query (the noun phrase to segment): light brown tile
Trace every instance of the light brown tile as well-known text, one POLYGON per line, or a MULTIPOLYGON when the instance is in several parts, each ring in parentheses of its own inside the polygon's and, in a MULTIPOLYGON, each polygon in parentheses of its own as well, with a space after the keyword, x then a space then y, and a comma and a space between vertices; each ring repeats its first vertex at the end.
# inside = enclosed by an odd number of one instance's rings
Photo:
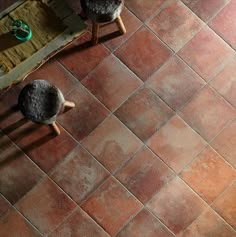
POLYGON ((206 26, 191 40, 178 52, 178 55, 191 67, 201 76, 207 81, 208 81, 218 74, 233 58, 235 55, 234 51, 217 35, 210 29, 206 26))
POLYGON ((204 138, 209 141, 217 135, 224 127, 230 120, 234 119, 236 115, 235 110, 231 106, 227 104, 225 100, 217 94, 214 90, 207 86, 201 92, 197 94, 189 104, 180 111, 180 116, 194 129, 204 138))
POLYGON ((175 56, 173 56, 155 73, 151 77, 147 82, 147 85, 159 95, 172 109, 177 110, 191 99, 193 96, 205 83, 196 73, 185 64, 182 60, 175 56))
POLYGON ((188 227, 184 232, 177 236, 180 237, 214 237, 228 237, 234 237, 236 236, 236 232, 221 218, 210 209, 209 209, 203 214, 188 227))
POLYGON ((49 237, 86 237, 84 236, 93 237, 109 237, 109 235, 91 218, 83 211, 83 210, 79 209, 73 214, 61 225, 51 234, 50 233, 49 237))
POLYGON ((236 144, 236 121, 235 121, 228 126, 215 138, 211 144, 212 147, 218 152, 235 168, 236 168, 236 158, 235 160, 236 154, 236 148, 235 150, 236 144))
POLYGON ((113 178, 110 178, 107 182, 100 187, 82 206, 83 209, 99 224, 113 237, 117 231, 124 225, 126 221, 136 215, 143 207, 141 203, 136 199, 119 183, 113 178))
POLYGON ((67 197, 66 194, 61 191, 50 179, 46 178, 22 199, 16 204, 16 208, 35 226, 44 234, 47 235, 57 227, 73 210, 76 206, 74 202, 67 197))
POLYGON ((141 202, 145 203, 151 199, 153 195, 161 189, 163 185, 169 181, 174 175, 168 167, 156 156, 151 152, 148 148, 144 147, 116 174, 117 179, 122 182, 124 186, 130 190, 141 202))
POLYGON ((5 237, 42 237, 42 235, 25 219, 19 212, 15 210, 11 210, 4 218, 0 220, 0 236, 5 237))
POLYGON ((148 26, 171 48, 176 52, 182 48, 195 34, 199 32, 203 25, 202 21, 197 17, 180 1, 175 0, 169 2, 149 23, 148 21, 148 26))
POLYGON ((145 237, 174 237, 174 235, 156 218, 148 211, 144 209, 131 221, 120 231, 116 237, 145 237))
POLYGON ((140 140, 134 135, 115 117, 111 116, 106 120, 87 137, 82 143, 85 148, 112 173, 120 167, 121 165, 132 157, 142 144, 140 140))
POLYGON ((154 134, 147 144, 157 155, 177 173, 181 171, 206 145, 206 142, 194 131, 180 118, 178 116, 174 116, 171 120, 166 123, 158 132, 154 134))
POLYGON ((172 52, 146 27, 142 27, 129 38, 119 49, 115 51, 115 55, 125 64, 138 76, 144 81, 146 81, 165 61, 171 56, 172 52))
POLYGON ((209 20, 223 8, 230 0, 193 0, 195 1, 189 0, 182 0, 189 8, 193 10, 193 12, 197 15, 203 20, 207 22, 209 20))
POLYGON ((180 233, 183 230, 187 227, 205 210, 206 206, 202 200, 182 181, 177 177, 162 188, 160 192, 148 203, 147 207, 151 209, 166 226, 176 234, 180 233))
POLYGON ((109 177, 109 173, 87 152, 81 147, 78 147, 72 151, 63 163, 58 166, 55 171, 51 174, 51 178, 69 195, 73 198, 72 199, 78 203, 81 203, 90 194, 103 182, 109 177))
POLYGON ((188 167, 181 172, 181 177, 201 196, 209 203, 212 203, 218 195, 222 193, 236 178, 236 171, 225 162, 212 148, 208 146, 208 147, 201 152, 188 167))
POLYGON ((236 201, 235 203, 236 197, 236 182, 230 187, 214 202, 213 207, 235 230, 236 227, 236 201))
POLYGON ((153 91, 148 88, 144 87, 139 90, 122 105, 115 113, 116 116, 130 129, 142 140, 145 141, 153 135, 165 122, 169 120, 174 113, 153 91))
POLYGON ((94 95, 104 104, 111 110, 115 109, 128 98, 128 96, 138 88, 142 83, 132 72, 115 57, 112 55, 110 55, 102 62, 98 68, 97 68, 82 81, 83 85, 87 87, 91 92, 94 95))

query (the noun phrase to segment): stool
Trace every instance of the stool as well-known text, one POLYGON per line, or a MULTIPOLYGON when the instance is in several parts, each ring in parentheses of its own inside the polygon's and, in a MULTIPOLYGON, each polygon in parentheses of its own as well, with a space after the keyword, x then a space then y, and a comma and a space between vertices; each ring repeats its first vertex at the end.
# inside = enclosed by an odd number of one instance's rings
POLYGON ((71 107, 69 108, 75 107, 74 102, 66 101, 61 91, 56 87, 52 85, 46 80, 34 80, 23 88, 18 98, 18 108, 26 118, 36 123, 40 123, 48 125, 52 127, 56 134, 56 135, 60 135, 60 131, 56 123, 56 118, 59 113, 64 110, 65 107, 71 107))
POLYGON ((95 46, 98 42, 99 27, 102 25, 108 24, 112 22, 116 22, 117 25, 121 34, 124 34, 126 31, 125 27, 121 18, 120 15, 124 5, 124 0, 81 0, 81 6, 83 10, 83 11, 88 18, 92 20, 92 41, 95 46))

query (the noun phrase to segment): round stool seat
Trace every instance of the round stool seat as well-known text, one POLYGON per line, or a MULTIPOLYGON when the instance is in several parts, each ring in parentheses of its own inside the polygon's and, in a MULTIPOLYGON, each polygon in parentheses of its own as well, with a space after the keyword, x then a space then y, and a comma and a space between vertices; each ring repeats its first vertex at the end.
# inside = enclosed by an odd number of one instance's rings
POLYGON ((21 92, 18 98, 18 106, 21 111, 25 117, 34 122, 47 124, 51 124, 55 120, 57 115, 60 111, 63 105, 64 101, 64 97, 59 89, 52 85, 46 80, 35 80, 24 87, 21 92))
POLYGON ((95 22, 102 23, 112 21, 119 17, 122 10, 124 4, 124 0, 81 0, 81 6, 83 10, 88 18, 95 22))

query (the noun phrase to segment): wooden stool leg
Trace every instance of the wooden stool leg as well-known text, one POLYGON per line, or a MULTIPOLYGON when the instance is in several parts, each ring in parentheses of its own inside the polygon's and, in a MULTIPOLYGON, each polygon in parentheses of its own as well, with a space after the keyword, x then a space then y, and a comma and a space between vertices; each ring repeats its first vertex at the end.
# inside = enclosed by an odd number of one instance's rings
POLYGON ((93 45, 96 45, 98 42, 98 38, 99 28, 99 24, 95 22, 93 22, 92 31, 92 41, 93 45))
POLYGON ((126 33, 126 29, 120 16, 116 19, 116 23, 118 27, 121 34, 125 34, 126 33))
POLYGON ((65 101, 63 105, 64 107, 68 107, 71 108, 75 107, 75 103, 70 101, 65 101))
POLYGON ((56 135, 60 135, 60 130, 57 125, 55 120, 52 124, 49 125, 53 128, 53 129, 56 134, 56 135))

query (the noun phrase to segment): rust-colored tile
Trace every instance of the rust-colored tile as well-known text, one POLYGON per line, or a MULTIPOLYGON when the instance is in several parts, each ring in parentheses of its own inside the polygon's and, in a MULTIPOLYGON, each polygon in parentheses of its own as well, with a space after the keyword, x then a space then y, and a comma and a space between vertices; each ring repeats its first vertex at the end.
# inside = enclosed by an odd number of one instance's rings
POLYGON ((231 19, 234 19, 236 15, 236 3, 235 1, 231 1, 209 24, 209 26, 219 35, 234 48, 236 48, 236 32, 235 34, 236 27, 236 23, 231 19))
POLYGON ((121 169, 116 175, 120 182, 122 182, 124 186, 130 190, 141 202, 145 203, 150 200, 155 193, 166 183, 175 176, 172 171, 156 156, 151 152, 148 148, 144 147, 136 154, 133 159, 121 169))
POLYGON ((88 195, 92 193, 105 179, 109 177, 109 173, 87 152, 81 147, 77 147, 66 159, 62 164, 57 167, 55 171, 51 174, 51 178, 69 195, 73 198, 72 199, 78 203, 80 203, 88 197, 88 195))
POLYGON ((131 221, 120 231, 116 237, 174 237, 174 236, 164 225, 160 223, 160 221, 156 218, 148 211, 144 209, 131 221))
POLYGON ((192 9, 195 14, 199 16, 202 20, 207 21, 208 21, 227 4, 230 0, 193 0, 181 0, 191 9, 192 9))
POLYGON ((204 210, 206 206, 202 200, 182 181, 177 177, 176 178, 163 187, 157 195, 148 203, 147 207, 154 211, 160 220, 171 230, 176 234, 180 233, 184 229, 192 223, 204 210))
POLYGON ((42 235, 18 212, 15 210, 13 210, 7 214, 4 218, 0 220, 0 236, 5 237, 42 237, 42 235))
POLYGON ((70 110, 65 113, 61 114, 58 118, 59 123, 71 134, 79 141, 86 137, 92 131, 108 116, 109 112, 101 103, 97 100, 79 83, 67 96, 67 100, 75 102, 76 106, 70 110))
POLYGON ((139 87, 142 83, 132 72, 115 57, 112 55, 110 55, 90 74, 81 82, 92 92, 93 96, 94 95, 104 104, 111 110, 113 110, 118 107, 121 103, 125 101, 132 92, 139 87))
POLYGON ((125 4, 133 13, 143 21, 144 21, 150 17, 151 17, 151 15, 155 13, 155 12, 164 2, 164 0, 148 0, 150 1, 142 0, 129 0, 125 2, 125 4))
POLYGON ((210 83, 220 94, 236 108, 236 98, 235 94, 236 88, 236 79, 235 81, 236 75, 236 60, 235 60, 229 64, 213 79, 210 83))
POLYGON ((131 158, 142 144, 140 140, 135 136, 115 117, 111 116, 101 125, 92 132, 82 143, 89 152, 98 160, 111 172, 113 172, 119 168, 124 162, 131 158))
POLYGON ((232 186, 227 189, 215 202, 213 205, 213 208, 230 224, 235 230, 236 226, 236 201, 235 203, 236 197, 236 181, 232 186))
POLYGON ((200 77, 181 60, 177 56, 173 56, 156 72, 155 72, 147 82, 147 85, 157 93, 172 109, 177 110, 192 98, 192 97, 205 83, 200 77))
POLYGON ((20 85, 22 88, 22 84, 24 85, 28 83, 33 80, 41 79, 46 80, 60 89, 64 95, 65 97, 68 92, 72 90, 76 82, 76 80, 72 77, 70 73, 63 68, 55 59, 53 59, 47 62, 41 67, 28 76, 20 85))
POLYGON ((119 58, 135 73, 144 81, 148 79, 171 55, 172 53, 153 33, 148 29, 146 27, 142 27, 129 38, 114 54, 119 58))
POLYGON ((0 194, 0 218, 9 210, 11 206, 9 202, 0 194))
POLYGON ((208 147, 202 151, 196 158, 181 174, 181 176, 186 182, 190 186, 201 196, 202 196, 204 200, 209 203, 212 203, 218 195, 222 193, 236 178, 236 171, 231 167, 230 167, 212 148, 208 147))
POLYGON ((57 59, 75 76, 78 80, 82 80, 85 76, 87 76, 89 72, 95 68, 102 60, 110 54, 110 53, 103 45, 99 44, 95 45, 97 46, 92 46, 91 41, 90 43, 91 38, 91 34, 90 33, 86 33, 81 37, 74 41, 65 49, 60 53, 58 54, 57 59))
POLYGON ((47 235, 57 227, 72 211, 76 207, 75 203, 70 200, 52 181, 47 178, 42 182, 30 192, 16 204, 16 208, 35 226, 44 234, 47 235))
POLYGON ((221 71, 233 58, 235 54, 233 50, 218 36, 210 29, 206 26, 191 40, 177 53, 183 58, 188 65, 192 67, 195 71, 207 81, 211 79, 221 71))
POLYGON ((109 235, 91 218, 83 211, 83 210, 79 209, 72 215, 49 236, 50 237, 87 237, 85 236, 92 237, 109 237, 109 235))
POLYGON ((30 122, 28 122, 18 128, 9 134, 10 138, 34 161, 37 165, 47 173, 59 163, 62 160, 76 147, 77 143, 60 125, 59 127, 61 132, 60 136, 56 136, 51 127, 45 125, 37 124, 30 122))
POLYGON ((164 103, 158 97, 158 96, 149 89, 144 87, 142 88, 125 102, 115 113, 116 116, 138 136, 141 140, 145 141, 153 135, 162 125, 165 122, 173 115, 173 111, 164 103))
POLYGON ((176 52, 180 49, 198 32, 199 32, 203 25, 202 21, 197 17, 180 1, 175 0, 170 2, 147 24, 164 42, 176 52))
POLYGON ((193 99, 188 105, 181 110, 180 115, 184 120, 204 138, 209 141, 220 132, 229 121, 234 118, 236 114, 234 109, 229 105, 215 92, 209 87, 207 86, 195 97, 193 99))
MULTIPOLYGON (((136 31, 142 24, 140 20, 134 15, 125 7, 124 8, 121 14, 121 17, 126 29, 126 33, 105 42, 106 47, 113 51, 119 47, 136 31)), ((111 24, 111 25, 101 28, 101 33, 98 33, 102 36, 106 36, 110 33, 114 32, 114 30, 118 30, 116 24, 111 24)))
POLYGON ((83 209, 99 224, 113 237, 117 231, 124 225, 127 220, 131 218, 139 212, 142 208, 142 204, 130 194, 129 194, 127 190, 113 178, 111 178, 97 190, 82 206, 83 209))
POLYGON ((236 121, 233 122, 233 123, 228 126, 215 138, 211 144, 211 146, 227 160, 230 164, 236 168, 236 158, 235 160, 236 154, 236 148, 235 150, 236 144, 236 121))
POLYGON ((147 144, 157 155, 177 173, 181 171, 206 145, 205 141, 194 131, 181 119, 177 115, 169 121, 155 134, 152 137, 147 144))
POLYGON ((236 232, 221 218, 210 209, 209 209, 203 214, 188 227, 184 232, 177 236, 180 237, 236 237, 236 232))
POLYGON ((43 174, 39 168, 31 161, 27 157, 22 151, 17 148, 13 142, 0 132, 0 174, 0 192, 13 204, 15 203, 33 187, 43 176, 43 174))

